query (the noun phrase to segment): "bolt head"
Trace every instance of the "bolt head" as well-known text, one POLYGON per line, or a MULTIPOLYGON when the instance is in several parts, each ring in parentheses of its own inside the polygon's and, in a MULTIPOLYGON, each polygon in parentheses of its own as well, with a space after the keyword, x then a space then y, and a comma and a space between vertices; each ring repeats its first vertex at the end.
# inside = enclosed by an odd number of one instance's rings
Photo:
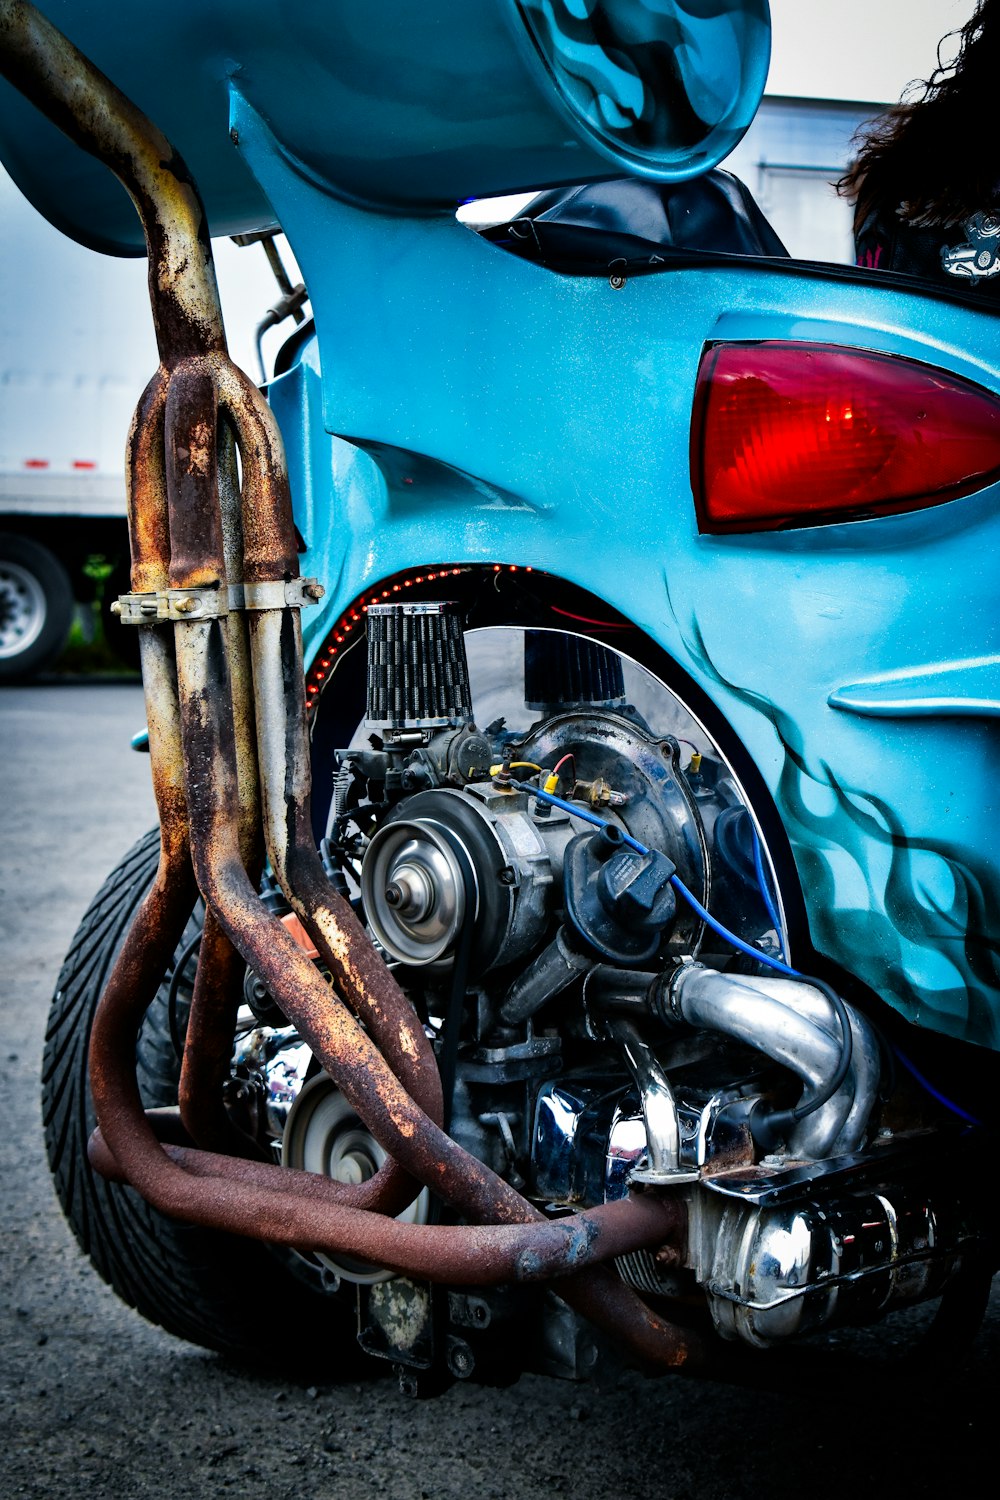
POLYGON ((325 589, 320 583, 308 583, 304 588, 304 592, 305 596, 313 600, 317 601, 323 598, 325 594, 325 589))
POLYGON ((460 1379, 467 1378, 471 1375, 475 1367, 475 1361, 471 1350, 463 1343, 456 1343, 451 1348, 448 1355, 448 1361, 452 1374, 460 1379))
POLYGON ((123 606, 120 600, 114 600, 110 605, 110 614, 120 617, 123 611, 123 606))

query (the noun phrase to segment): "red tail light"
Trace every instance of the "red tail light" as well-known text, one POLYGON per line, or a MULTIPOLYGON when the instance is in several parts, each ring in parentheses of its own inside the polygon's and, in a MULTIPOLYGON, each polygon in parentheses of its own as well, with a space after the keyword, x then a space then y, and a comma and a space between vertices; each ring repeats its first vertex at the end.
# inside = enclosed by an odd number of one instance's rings
POLYGON ((714 533, 810 526, 925 508, 961 496, 1000 477, 1000 399, 967 380, 905 358, 834 345, 772 341, 711 346, 699 369, 692 428, 691 469, 700 531, 714 533))

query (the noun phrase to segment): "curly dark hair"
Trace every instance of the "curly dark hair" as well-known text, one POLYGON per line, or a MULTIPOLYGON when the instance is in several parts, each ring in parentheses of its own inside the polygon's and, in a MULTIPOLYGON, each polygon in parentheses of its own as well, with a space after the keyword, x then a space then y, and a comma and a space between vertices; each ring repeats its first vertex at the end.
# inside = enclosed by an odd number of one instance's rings
POLYGON ((928 81, 912 84, 907 92, 919 91, 863 127, 855 139, 856 155, 846 175, 836 184, 841 195, 855 202, 855 226, 861 224, 875 205, 893 205, 901 219, 915 227, 950 226, 962 221, 977 209, 995 208, 1000 198, 1000 151, 993 145, 997 131, 996 92, 1000 84, 1000 0, 978 0, 975 12, 965 26, 943 38, 938 48, 938 66, 928 81), (944 45, 953 37, 961 38, 955 62, 942 63, 944 45))

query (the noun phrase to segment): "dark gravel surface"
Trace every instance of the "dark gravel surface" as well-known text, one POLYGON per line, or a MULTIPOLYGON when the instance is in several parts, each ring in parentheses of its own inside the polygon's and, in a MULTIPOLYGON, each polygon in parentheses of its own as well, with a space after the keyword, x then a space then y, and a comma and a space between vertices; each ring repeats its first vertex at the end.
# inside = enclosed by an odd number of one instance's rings
MULTIPOLYGON (((0 1301, 2 1432, 0 1496, 201 1498, 229 1493, 272 1499, 384 1495, 391 1500, 470 1496, 493 1500, 563 1494, 597 1500, 727 1500, 763 1496, 920 1496, 993 1492, 997 1416, 1000 1297, 995 1289, 986 1325, 969 1352, 907 1379, 897 1354, 913 1340, 913 1318, 829 1342, 792 1379, 771 1379, 774 1361, 762 1360, 750 1384, 646 1379, 630 1373, 600 1385, 576 1386, 531 1376, 502 1391, 457 1384, 434 1402, 404 1398, 390 1379, 337 1383, 335 1349, 323 1376, 302 1373, 307 1355, 315 1357, 310 1328, 290 1326, 265 1284, 246 1317, 259 1327, 262 1367, 248 1372, 165 1336, 118 1302, 81 1256, 56 1204, 45 1167, 39 1114, 38 1077, 46 1010, 62 956, 92 893, 153 817, 147 760, 129 750, 129 737, 144 721, 141 694, 135 686, 62 684, 0 692, 0 737, 4 758, 0 840, 0 963, 3 1209, 3 1279, 0 1301)), ((982 1191, 993 1190, 987 1162, 982 1191)))

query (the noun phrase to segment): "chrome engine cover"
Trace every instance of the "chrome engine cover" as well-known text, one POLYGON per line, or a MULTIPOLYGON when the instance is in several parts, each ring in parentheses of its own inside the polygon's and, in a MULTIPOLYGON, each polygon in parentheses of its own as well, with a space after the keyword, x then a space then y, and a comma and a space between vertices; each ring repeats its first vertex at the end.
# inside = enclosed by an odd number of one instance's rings
MULTIPOLYGON (((758 1078, 746 1078, 705 1097, 704 1091, 676 1089, 682 1164, 701 1172, 698 1181, 679 1189, 688 1205, 689 1231, 685 1252, 665 1264, 647 1250, 620 1257, 616 1263, 622 1278, 644 1295, 671 1299, 696 1285, 704 1292, 715 1327, 722 1337, 763 1349, 819 1328, 875 1321, 892 1308, 921 1302, 941 1294, 974 1238, 944 1164, 927 1160, 919 1141, 818 1163, 778 1156, 755 1163, 748 1122, 760 1098, 758 1078)), ((611 1092, 599 1079, 559 1079, 543 1087, 537 1096, 534 1135, 536 1186, 553 1204, 587 1203, 624 1197, 647 1157, 647 1135, 638 1096, 629 1084, 611 1092)))
POLYGON ((953 1187, 944 1176, 930 1193, 906 1182, 905 1178, 853 1192, 837 1192, 833 1185, 763 1190, 758 1203, 744 1203, 706 1190, 693 1216, 692 1246, 704 1256, 695 1273, 706 1289, 713 1322, 721 1336, 764 1348, 817 1328, 876 1321, 892 1308, 920 1302, 940 1294, 962 1260, 965 1218, 953 1187))

